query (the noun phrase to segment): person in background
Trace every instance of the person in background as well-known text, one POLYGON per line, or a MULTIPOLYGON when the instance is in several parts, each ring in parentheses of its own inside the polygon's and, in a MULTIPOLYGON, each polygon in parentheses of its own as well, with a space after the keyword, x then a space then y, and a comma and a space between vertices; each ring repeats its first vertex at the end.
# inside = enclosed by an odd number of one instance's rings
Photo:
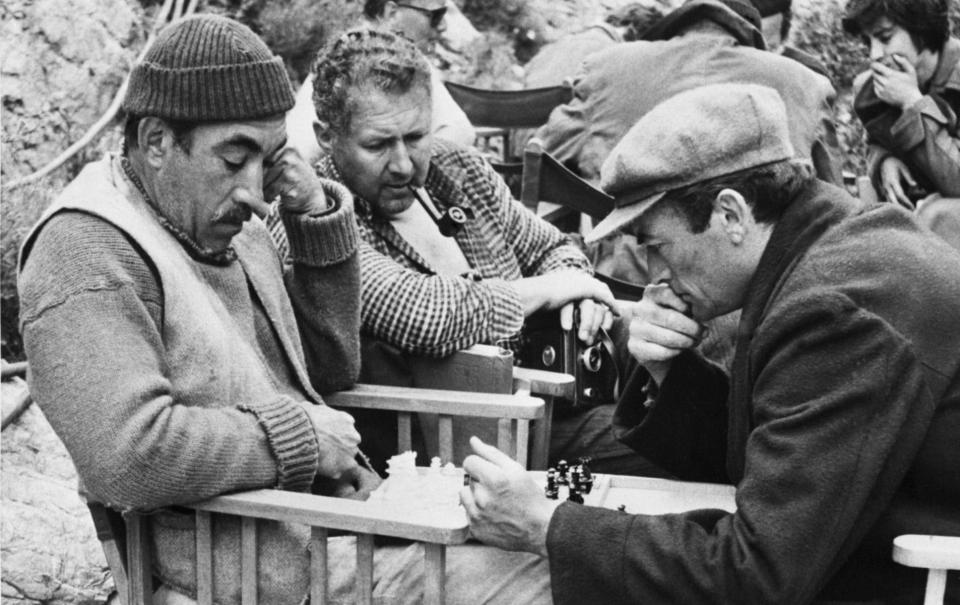
POLYGON ((733 82, 751 82, 776 88, 787 104, 794 147, 805 157, 811 157, 816 146, 828 148, 830 161, 818 170, 818 177, 833 183, 841 183, 839 152, 823 135, 826 124, 832 123, 832 107, 836 92, 828 80, 797 63, 766 51, 759 13, 747 0, 690 0, 657 22, 644 36, 644 40, 616 45, 589 56, 575 80, 573 101, 555 109, 547 123, 538 129, 535 136, 543 141, 544 149, 586 179, 597 180, 601 166, 610 151, 628 129, 650 109, 676 93, 706 84, 733 82))
MULTIPOLYGON (((47 211, 25 241, 20 260, 21 321, 30 367, 30 391, 76 463, 84 497, 121 511, 148 511, 155 574, 162 583, 152 602, 158 605, 196 604, 195 514, 177 506, 230 492, 266 488, 362 499, 381 482, 360 453, 352 416, 325 406, 321 394, 351 387, 359 371, 359 278, 356 225, 351 195, 342 185, 320 179, 292 148, 285 147, 284 114, 294 103, 284 64, 249 28, 224 17, 205 15, 178 20, 163 29, 141 63, 135 65, 123 103, 127 115, 124 150, 87 165, 47 211), (257 216, 278 196, 278 215, 291 243, 286 276, 267 228, 257 216), (290 298, 312 301, 310 316, 296 318, 290 298)), ((546 565, 539 557, 472 545, 447 549, 447 595, 450 602, 515 602, 549 603, 546 565)), ((303 604, 310 580, 310 526, 259 520, 257 597, 269 605, 303 604)), ((374 601, 413 605, 423 600, 423 550, 415 545, 378 546, 374 576, 374 601)), ((213 515, 213 601, 229 605, 241 603, 240 523, 237 517, 213 515)), ((353 537, 330 537, 327 582, 333 602, 352 602, 356 551, 353 537)))
MULTIPOLYGON (((477 344, 499 345, 516 350, 526 318, 539 311, 560 311, 560 325, 571 330, 575 309, 579 316, 578 338, 592 344, 600 327, 610 327, 614 300, 607 286, 595 279, 586 257, 556 228, 533 214, 512 196, 501 178, 476 151, 434 137, 431 133, 429 66, 414 44, 388 31, 355 29, 332 42, 316 57, 314 101, 321 125, 319 140, 326 153, 316 167, 320 175, 346 185, 355 196, 360 234, 362 329, 369 345, 364 350, 363 375, 402 365, 411 354, 440 358, 477 344), (455 207, 470 217, 459 231, 445 237, 418 198, 431 202, 441 214, 455 207)), ((589 456, 596 471, 638 474, 658 472, 614 439, 611 429, 612 403, 555 412, 550 447, 551 460, 589 456)), ((368 443, 388 440, 366 438, 368 443)))
MULTIPOLYGON (((589 238, 622 228, 636 234, 648 257, 652 283, 631 315, 629 350, 647 371, 632 378, 621 397, 615 419, 620 438, 682 479, 736 485, 735 512, 713 509, 663 515, 638 515, 543 498, 543 488, 502 452, 476 439, 463 467, 473 480, 460 491, 474 537, 489 544, 548 556, 554 604, 699 603, 913 603, 922 600, 927 570, 898 565, 891 558, 892 539, 899 534, 960 534, 960 254, 921 227, 910 215, 888 204, 863 204, 840 188, 814 178, 809 165, 792 147, 785 104, 773 88, 747 84, 718 84, 682 92, 650 111, 622 138, 603 165, 601 186, 616 199, 616 207, 589 238), (728 373, 694 351, 704 320, 741 308, 742 316, 732 371, 728 373)), ((960 577, 952 571, 947 582, 947 603, 960 599, 960 577)))
MULTIPOLYGON (((409 0, 405 3, 392 0, 365 0, 363 13, 369 27, 383 28, 399 33, 413 42, 426 56, 430 56, 443 31, 447 9, 445 0, 409 0)), ((474 145, 476 132, 465 113, 446 90, 440 71, 431 65, 430 70, 432 93, 432 122, 435 136, 465 146, 474 145)), ((315 163, 321 154, 321 149, 316 139, 317 120, 312 100, 314 75, 310 74, 304 81, 296 93, 296 104, 287 117, 287 131, 290 142, 310 164, 315 163)))
POLYGON ((615 44, 637 40, 658 20, 663 16, 663 12, 659 7, 638 3, 631 3, 609 12, 603 22, 564 36, 543 46, 524 67, 524 88, 535 88, 561 85, 572 79, 576 74, 583 59, 593 53, 615 44))
POLYGON ((850 34, 861 36, 869 48, 870 68, 856 79, 854 108, 867 133, 869 175, 875 188, 886 200, 916 211, 919 220, 960 249, 960 87, 960 39, 951 36, 948 18, 948 0, 850 0, 842 24, 850 34))

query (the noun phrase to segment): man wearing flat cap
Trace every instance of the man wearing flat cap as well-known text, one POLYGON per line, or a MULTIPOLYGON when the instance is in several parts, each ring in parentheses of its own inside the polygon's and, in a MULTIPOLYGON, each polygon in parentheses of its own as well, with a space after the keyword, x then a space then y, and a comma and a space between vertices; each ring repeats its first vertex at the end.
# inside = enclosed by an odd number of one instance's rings
MULTIPOLYGON (((864 205, 838 188, 816 180, 790 144, 784 104, 773 89, 752 85, 703 86, 666 100, 631 128, 602 167, 602 187, 616 198, 617 207, 588 238, 623 229, 636 235, 647 255, 653 281, 631 312, 629 350, 646 370, 633 375, 618 404, 616 421, 622 440, 682 479, 735 485, 736 511, 700 510, 668 515, 638 515, 543 499, 538 487, 500 451, 476 440, 463 468, 476 480, 460 492, 475 536, 484 542, 548 556, 555 603, 709 603, 916 602, 922 596, 926 571, 897 565, 890 557, 892 539, 901 533, 960 535, 960 313, 960 255, 916 223, 907 212, 889 205, 864 205), (703 359, 694 349, 704 320, 742 308, 734 362, 730 374, 703 359)), ((948 578, 947 603, 960 596, 956 575, 948 578)))
MULTIPOLYGON (((124 150, 87 165, 47 211, 25 241, 20 258, 21 325, 30 365, 30 391, 74 460, 86 499, 120 511, 150 511, 154 572, 161 582, 154 604, 186 603, 196 592, 194 515, 176 506, 229 492, 259 488, 308 492, 321 484, 337 496, 364 497, 380 480, 363 462, 352 416, 325 406, 321 394, 351 386, 359 371, 359 271, 353 199, 344 187, 321 179, 285 142, 284 114, 295 103, 283 64, 249 28, 226 18, 207 15, 178 20, 161 31, 142 62, 134 67, 123 106, 127 113, 124 150), (289 243, 290 268, 286 275, 262 216, 277 195, 289 243), (295 320, 291 297, 307 300, 315 312, 295 320)), ((276 605, 303 603, 309 583, 309 526, 258 522, 258 593, 260 602, 276 605)), ((536 556, 474 546, 448 551, 450 596, 477 603, 487 576, 500 587, 544 565, 536 556)), ((388 546, 378 551, 374 596, 386 603, 417 603, 422 595, 422 554, 413 546, 388 546)), ((214 601, 221 604, 240 603, 240 529, 237 517, 212 517, 214 601)), ((331 538, 328 584, 335 597, 351 590, 354 552, 350 537, 331 538)), ((517 587, 524 602, 547 602, 544 570, 517 587)))

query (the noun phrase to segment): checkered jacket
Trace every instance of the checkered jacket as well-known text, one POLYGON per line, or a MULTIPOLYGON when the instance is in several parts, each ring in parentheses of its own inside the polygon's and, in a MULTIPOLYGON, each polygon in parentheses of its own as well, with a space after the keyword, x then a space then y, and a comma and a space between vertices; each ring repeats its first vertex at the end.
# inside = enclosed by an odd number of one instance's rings
MULTIPOLYGON (((509 282, 563 268, 576 268, 593 272, 587 257, 564 234, 514 200, 502 179, 477 152, 436 139, 424 188, 441 211, 455 204, 471 210, 474 216, 454 238, 473 270, 459 277, 439 275, 387 221, 372 214, 370 204, 354 194, 357 220, 361 239, 360 252, 362 308, 361 317, 363 332, 409 353, 441 357, 478 343, 498 344, 512 348, 525 320, 520 298, 509 282)), ((327 156, 316 165, 319 175, 343 183, 343 178, 327 156)), ((273 221, 273 232, 282 250, 286 239, 279 221, 273 221)))

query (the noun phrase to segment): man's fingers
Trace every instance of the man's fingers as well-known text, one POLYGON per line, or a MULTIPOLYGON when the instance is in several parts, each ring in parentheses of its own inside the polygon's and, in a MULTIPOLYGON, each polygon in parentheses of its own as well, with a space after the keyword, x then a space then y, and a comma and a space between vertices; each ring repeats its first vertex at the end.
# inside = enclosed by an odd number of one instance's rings
POLYGON ((643 299, 674 310, 680 313, 688 313, 689 305, 684 301, 666 284, 652 284, 645 287, 644 292, 643 299))
POLYGON ((676 330, 644 322, 637 326, 631 326, 631 338, 634 338, 672 349, 688 349, 698 345, 700 333, 690 334, 683 333, 676 330))
POLYGON ((570 302, 562 306, 560 310, 560 325, 562 330, 569 331, 573 329, 574 303, 570 302))

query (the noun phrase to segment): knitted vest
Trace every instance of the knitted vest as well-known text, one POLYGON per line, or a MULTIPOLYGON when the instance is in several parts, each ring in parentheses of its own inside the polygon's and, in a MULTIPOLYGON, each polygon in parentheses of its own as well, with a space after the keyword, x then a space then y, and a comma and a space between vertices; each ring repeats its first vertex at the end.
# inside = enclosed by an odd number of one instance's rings
MULTIPOLYGON (((138 193, 130 188, 113 156, 87 165, 44 214, 25 240, 20 259, 22 269, 35 237, 49 218, 62 210, 78 210, 100 217, 121 230, 140 247, 159 274, 163 295, 163 335, 165 370, 172 385, 172 398, 180 404, 212 407, 233 406, 246 401, 264 401, 275 399, 281 394, 271 380, 269 371, 258 350, 245 340, 223 302, 204 280, 196 265, 178 241, 164 229, 138 193)), ((280 263, 268 231, 259 219, 252 218, 232 242, 249 281, 260 300, 304 396, 317 403, 322 401, 310 385, 306 371, 304 357, 291 303, 285 293, 280 263)))

